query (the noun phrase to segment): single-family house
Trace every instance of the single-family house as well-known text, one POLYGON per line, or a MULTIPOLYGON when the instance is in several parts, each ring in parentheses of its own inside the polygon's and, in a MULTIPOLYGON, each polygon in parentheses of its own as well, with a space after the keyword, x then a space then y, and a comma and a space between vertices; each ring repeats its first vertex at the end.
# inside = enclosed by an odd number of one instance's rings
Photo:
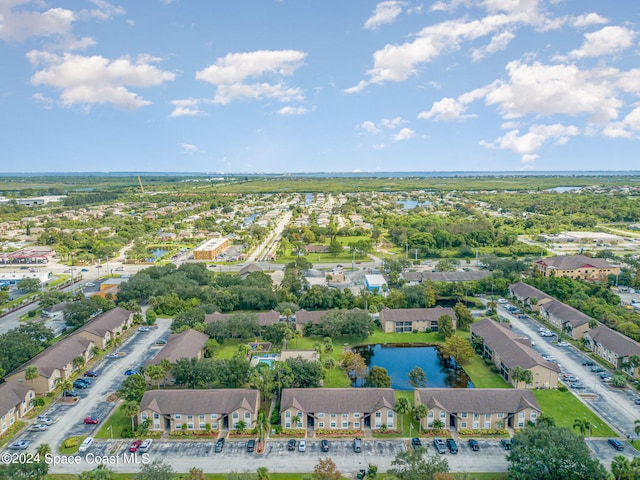
POLYGON ((26 385, 22 385, 14 382, 7 382, 0 385, 0 435, 5 433, 15 422, 21 420, 32 407, 31 400, 36 397, 34 389, 26 385))
POLYGON ((390 333, 398 333, 418 331, 421 332, 438 331, 438 320, 441 316, 445 315, 451 318, 454 330, 456 327, 456 318, 454 310, 452 308, 437 306, 430 308, 391 309, 386 307, 381 310, 379 314, 380 323, 385 332, 390 333))
POLYGON ((557 363, 547 361, 536 351, 532 348, 530 339, 517 336, 511 330, 509 324, 496 322, 491 319, 487 318, 471 324, 471 341, 479 340, 483 347, 483 356, 491 360, 499 371, 504 380, 517 388, 556 388, 558 384, 558 377, 560 369, 557 363), (520 379, 514 372, 518 366, 521 369, 530 371, 532 375, 532 382, 528 383, 520 379))
POLYGON ((319 429, 330 430, 353 429, 359 430, 367 427, 378 429, 384 425, 391 429, 396 428, 397 424, 395 408, 395 396, 392 388, 368 388, 364 389, 344 388, 291 388, 282 390, 280 414, 282 427, 289 429, 319 429))
POLYGON ((633 366, 633 362, 629 360, 640 360, 640 358, 631 359, 631 357, 640 357, 640 344, 628 337, 604 325, 601 325, 590 330, 585 334, 585 338, 588 343, 590 349, 599 356, 615 366, 635 378, 640 378, 638 365, 633 366))
POLYGON ((133 321, 133 312, 118 307, 105 312, 95 317, 86 323, 75 332, 74 335, 79 335, 92 341, 99 349, 106 349, 108 342, 112 341, 130 327, 133 321))
POLYGON ((420 388, 414 390, 414 406, 423 405, 427 408, 427 416, 419 420, 422 429, 434 428, 434 422, 438 421, 442 423, 442 428, 451 430, 468 429, 481 430, 503 428, 524 428, 528 421, 535 423, 540 416, 541 410, 531 390, 525 389, 476 388, 469 389, 465 388, 420 388))
POLYGON ((190 389, 186 390, 150 390, 145 392, 140 405, 139 422, 149 419, 149 431, 171 432, 176 431, 197 431, 235 429, 241 421, 246 428, 252 428, 255 423, 259 406, 259 391, 255 389, 190 389))

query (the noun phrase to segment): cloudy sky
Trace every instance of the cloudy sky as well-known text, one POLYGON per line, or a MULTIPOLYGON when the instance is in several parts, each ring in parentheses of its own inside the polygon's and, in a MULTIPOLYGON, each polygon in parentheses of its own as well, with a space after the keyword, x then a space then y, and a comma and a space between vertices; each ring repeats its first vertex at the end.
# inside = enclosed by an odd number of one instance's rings
POLYGON ((637 170, 640 129, 640 9, 636 0, 388 0, 382 1, 346 0, 0 0, 0 172, 94 171, 280 172, 637 170))

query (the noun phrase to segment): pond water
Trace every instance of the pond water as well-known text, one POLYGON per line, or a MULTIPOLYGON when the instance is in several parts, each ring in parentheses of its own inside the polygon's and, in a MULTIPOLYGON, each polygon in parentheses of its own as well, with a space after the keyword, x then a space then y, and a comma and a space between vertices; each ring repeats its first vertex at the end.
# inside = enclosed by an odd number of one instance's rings
POLYGON ((573 186, 561 186, 559 187, 558 187, 547 189, 547 191, 551 192, 564 193, 581 189, 583 187, 573 186))
POLYGON ((406 344, 377 344, 354 347, 353 351, 363 356, 368 367, 378 366, 386 369, 392 381, 392 388, 402 390, 414 390, 408 381, 408 372, 417 365, 425 371, 428 380, 427 387, 438 388, 473 388, 473 384, 466 373, 453 359, 444 360, 437 347, 433 346, 406 344))
POLYGON ((149 253, 153 255, 153 258, 151 258, 151 262, 152 260, 160 258, 168 252, 168 250, 160 248, 155 248, 157 249, 150 250, 149 253))
POLYGON ((244 223, 244 225, 249 225, 253 223, 257 217, 259 215, 254 213, 245 218, 244 223))
POLYGON ((397 203, 401 204, 403 210, 409 210, 422 205, 429 205, 432 203, 428 201, 423 202, 419 202, 416 200, 398 200, 397 203))

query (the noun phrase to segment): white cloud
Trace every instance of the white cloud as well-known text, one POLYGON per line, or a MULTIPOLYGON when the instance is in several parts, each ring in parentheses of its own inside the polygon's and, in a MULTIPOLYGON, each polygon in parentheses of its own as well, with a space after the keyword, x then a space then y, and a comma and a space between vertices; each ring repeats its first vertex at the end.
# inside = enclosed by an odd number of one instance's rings
POLYGON ((295 107, 287 106, 282 108, 277 111, 278 114, 283 116, 287 116, 302 115, 306 113, 307 109, 303 107, 295 107))
POLYGON ((512 151, 522 156, 523 162, 530 162, 538 156, 536 152, 543 147, 545 143, 555 139, 555 144, 563 144, 567 143, 570 137, 576 136, 580 133, 577 127, 572 125, 566 126, 559 124, 552 125, 533 125, 529 128, 528 132, 521 135, 519 130, 515 129, 498 138, 493 142, 481 142, 481 145, 490 148, 497 148, 512 151))
POLYGON ((402 12, 403 7, 406 6, 406 3, 398 0, 387 0, 377 4, 374 12, 372 16, 366 20, 364 27, 367 29, 374 30, 384 24, 392 23, 402 12))
POLYGON ((248 84, 243 82, 249 79, 256 79, 266 75, 276 76, 280 78, 292 75, 302 64, 307 53, 292 50, 270 51, 263 50, 245 53, 231 53, 224 57, 217 59, 216 63, 196 73, 196 79, 205 81, 217 87, 214 103, 225 104, 237 99, 251 99, 272 98, 280 101, 301 100, 304 98, 300 89, 288 88, 280 82, 275 84, 263 83, 248 84))
POLYGON ((606 136, 610 138, 625 138, 630 139, 637 138, 640 133, 640 108, 635 108, 620 122, 611 123, 604 128, 603 133, 606 136))
POLYGON ((636 36, 635 32, 624 27, 616 26, 606 26, 600 30, 590 33, 584 34, 584 42, 580 49, 572 50, 569 55, 575 58, 594 57, 611 54, 615 54, 632 46, 635 35, 636 36))
POLYGON ((191 99, 184 99, 174 100, 170 102, 175 108, 170 114, 169 117, 175 118, 185 116, 197 116, 206 115, 206 113, 200 108, 200 104, 204 102, 203 100, 190 98, 191 99))
POLYGON ((608 20, 596 13, 593 12, 588 14, 575 17, 572 22, 573 26, 578 28, 596 25, 604 24, 608 23, 608 20))
POLYGON ((400 117, 396 117, 392 119, 383 119, 381 120, 381 124, 385 127, 390 129, 394 129, 398 126, 403 123, 407 123, 400 117))
POLYGON ((564 114, 569 115, 588 114, 593 122, 605 122, 617 117, 617 112, 623 103, 616 97, 614 85, 610 78, 617 73, 610 70, 580 70, 576 65, 544 65, 536 62, 531 65, 522 64, 519 60, 507 64, 508 82, 495 82, 486 96, 486 104, 499 106, 501 112, 506 119, 514 119, 526 114, 543 115, 564 114))
POLYGON ((13 7, 31 4, 31 0, 13 0, 0 2, 0 39, 22 41, 30 37, 67 36, 70 34, 73 22, 76 20, 76 15, 70 10, 62 8, 52 8, 45 11, 31 11, 24 9, 15 12, 13 7))
POLYGON ((472 61, 478 61, 482 59, 489 54, 497 52, 505 49, 511 41, 515 38, 515 34, 509 31, 505 31, 497 34, 493 36, 489 45, 476 49, 472 51, 472 61))
POLYGON ((159 59, 143 55, 133 62, 128 56, 112 60, 99 56, 82 56, 69 53, 62 55, 33 50, 26 55, 35 68, 43 67, 32 76, 31 83, 35 85, 45 85, 60 91, 60 102, 65 106, 82 105, 88 108, 92 105, 109 103, 127 110, 134 110, 151 103, 133 92, 129 91, 127 87, 136 87, 140 88, 156 86, 176 78, 174 73, 160 70, 154 65, 159 59))
POLYGON ((372 149, 373 148, 377 150, 381 150, 385 149, 385 144, 381 143, 380 144, 376 144, 372 145, 372 149))
POLYGON ((109 20, 115 16, 120 15, 124 15, 126 12, 124 8, 120 6, 116 6, 110 3, 105 0, 90 0, 97 8, 90 10, 84 10, 80 12, 84 17, 84 15, 104 21, 109 20))
POLYGON ((426 112, 422 112, 418 115, 418 119, 432 119, 437 121, 441 120, 446 121, 451 121, 463 118, 463 115, 466 110, 466 106, 457 100, 452 98, 444 98, 441 100, 433 103, 432 108, 426 112))
POLYGON ((187 154, 192 155, 192 154, 200 152, 200 150, 196 146, 192 144, 183 143, 181 144, 182 150, 181 154, 187 154))
POLYGON ((372 134, 377 134, 381 133, 381 130, 377 127, 373 121, 367 120, 358 125, 357 124, 357 128, 363 130, 367 133, 372 134))
POLYGON ((415 136, 415 132, 409 128, 402 128, 398 133, 393 136, 393 141, 397 142, 411 139, 415 136))

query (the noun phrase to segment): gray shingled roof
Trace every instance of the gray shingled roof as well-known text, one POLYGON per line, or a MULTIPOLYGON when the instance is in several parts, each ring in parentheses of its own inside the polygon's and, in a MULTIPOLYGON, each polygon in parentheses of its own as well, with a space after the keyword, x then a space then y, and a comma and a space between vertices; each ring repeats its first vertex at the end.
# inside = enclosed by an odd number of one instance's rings
POLYGON ((192 329, 190 329, 178 334, 173 334, 169 335, 167 342, 154 358, 147 363, 150 364, 159 364, 161 360, 168 359, 172 364, 182 358, 195 358, 204 347, 210 336, 192 329))
POLYGON ((0 385, 0 416, 4 415, 11 409, 22 403, 29 390, 33 390, 30 387, 13 382, 7 382, 0 385))
POLYGON ((424 272, 422 275, 424 281, 428 280, 438 282, 460 282, 481 280, 487 277, 491 276, 491 272, 487 270, 469 270, 471 271, 455 272, 424 272))
POLYGON ((527 284, 523 282, 518 282, 509 286, 509 289, 517 296, 526 300, 532 298, 536 298, 539 302, 544 299, 553 299, 550 296, 538 289, 527 284))
POLYGON ((614 267, 602 258, 594 258, 581 255, 573 255, 571 256, 558 256, 541 259, 535 263, 541 264, 561 270, 573 270, 581 268, 592 268, 605 269, 614 267))
POLYGON ((312 323, 316 324, 320 322, 321 317, 329 311, 327 310, 308 311, 304 309, 299 309, 295 314, 295 324, 303 324, 312 323))
POLYGON ((576 309, 565 304, 555 299, 541 305, 543 309, 562 321, 562 323, 569 323, 574 328, 587 324, 593 319, 576 309))
POLYGON ((211 314, 205 315, 205 319, 204 322, 208 324, 217 321, 225 321, 234 315, 241 313, 249 313, 256 316, 259 326, 267 326, 273 323, 276 323, 280 321, 280 315, 277 311, 271 310, 267 312, 237 312, 224 314, 217 312, 211 314))
POLYGON ((74 334, 49 347, 33 358, 11 373, 16 373, 24 370, 29 366, 33 365, 37 367, 40 374, 49 378, 55 369, 62 369, 73 361, 74 358, 85 353, 91 343, 91 341, 79 335, 74 334))
POLYGON ((541 355, 532 348, 529 340, 523 341, 523 339, 511 331, 508 327, 498 323, 493 320, 486 318, 471 325, 471 332, 475 335, 482 337, 485 344, 500 357, 501 361, 510 369, 514 368, 518 366, 525 369, 529 369, 535 366, 542 366, 559 373, 560 369, 556 363, 546 361, 541 355))
POLYGON ((114 331, 125 324, 131 313, 131 311, 118 307, 105 312, 97 316, 85 324, 76 331, 77 332, 85 331, 96 335, 103 338, 107 331, 108 332, 114 331))
POLYGON ((291 407, 296 408, 304 412, 311 413, 325 412, 336 413, 360 412, 365 414, 373 412, 385 407, 395 410, 395 398, 393 389, 389 388, 293 388, 283 390, 281 400, 281 412, 291 407))
POLYGON ((432 308, 420 308, 398 309, 391 309, 387 307, 384 308, 380 311, 381 321, 401 322, 412 321, 437 321, 441 315, 448 315, 454 320, 456 319, 455 312, 452 308, 437 306, 432 308))
POLYGON ((588 331, 588 334, 594 341, 602 345, 606 348, 618 354, 618 356, 622 358, 633 355, 640 355, 640 343, 633 340, 620 333, 613 330, 606 326, 602 325, 588 331))
POLYGON ((204 414, 217 413, 226 415, 238 409, 243 408, 253 413, 257 413, 259 398, 259 391, 252 389, 207 389, 189 390, 151 390, 144 393, 140 406, 140 410, 150 409, 161 414, 166 415, 178 413, 183 414, 204 414))
POLYGON ((471 412, 476 413, 502 413, 513 414, 529 406, 541 412, 539 406, 532 392, 526 389, 498 389, 488 388, 478 389, 474 388, 470 389, 460 388, 448 389, 431 388, 417 389, 419 396, 419 401, 430 409, 436 407, 442 408, 451 413, 471 412))

